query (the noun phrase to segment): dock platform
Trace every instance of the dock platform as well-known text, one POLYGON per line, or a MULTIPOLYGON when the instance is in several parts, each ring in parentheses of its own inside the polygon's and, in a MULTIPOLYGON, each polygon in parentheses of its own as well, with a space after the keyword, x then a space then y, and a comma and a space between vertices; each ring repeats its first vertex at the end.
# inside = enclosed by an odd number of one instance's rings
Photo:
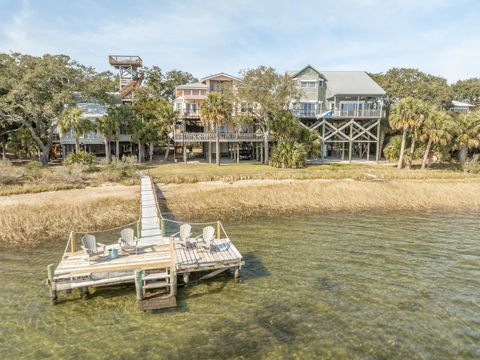
POLYGON ((88 288, 128 283, 135 283, 139 309, 150 310, 176 307, 177 277, 181 275, 186 286, 189 281, 189 273, 202 272, 200 279, 208 279, 230 269, 234 272, 235 279, 239 277, 241 268, 244 264, 242 256, 227 235, 223 226, 219 221, 211 223, 192 224, 192 228, 201 234, 201 227, 207 225, 214 226, 216 233, 209 250, 198 246, 201 236, 194 237, 185 245, 178 236, 178 228, 183 223, 164 218, 161 213, 154 184, 150 176, 142 173, 140 187, 141 199, 140 216, 138 221, 120 228, 109 230, 109 236, 105 237, 106 231, 84 233, 74 232, 70 234, 64 254, 58 266, 51 264, 47 268, 51 302, 56 303, 58 299, 58 292, 81 288, 83 296, 88 296, 88 288), (93 256, 88 256, 86 251, 81 247, 82 239, 87 234, 94 235, 98 246, 104 246, 103 251, 93 256), (120 229, 131 228, 135 234, 135 244, 126 248, 119 243, 120 229))

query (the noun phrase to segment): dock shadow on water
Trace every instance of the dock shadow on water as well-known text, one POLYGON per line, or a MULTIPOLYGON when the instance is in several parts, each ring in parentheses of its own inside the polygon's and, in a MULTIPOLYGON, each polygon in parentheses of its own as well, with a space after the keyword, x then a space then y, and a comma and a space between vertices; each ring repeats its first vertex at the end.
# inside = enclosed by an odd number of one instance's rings
POLYGON ((0 253, 0 280, 2 284, 0 315, 0 344, 2 359, 39 358, 92 359, 118 358, 181 359, 255 359, 324 358, 347 359, 480 359, 480 314, 478 307, 480 248, 480 214, 413 213, 391 212, 386 213, 345 213, 225 223, 226 230, 246 260, 241 283, 235 283, 230 274, 178 289, 178 310, 171 312, 145 313, 137 309, 134 288, 129 286, 95 289, 88 300, 81 300, 78 291, 66 297, 73 299, 58 306, 50 306, 45 284, 46 264, 57 261, 63 252, 63 246, 49 245, 30 251, 0 253))

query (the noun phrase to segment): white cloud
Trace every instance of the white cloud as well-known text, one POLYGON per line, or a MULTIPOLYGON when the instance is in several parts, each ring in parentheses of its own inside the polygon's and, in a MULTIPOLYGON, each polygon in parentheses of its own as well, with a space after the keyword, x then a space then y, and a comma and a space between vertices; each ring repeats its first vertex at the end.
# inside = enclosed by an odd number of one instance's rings
POLYGON ((147 66, 158 65, 165 69, 178 68, 192 72, 199 76, 221 71, 236 73, 240 69, 265 64, 284 70, 298 68, 310 63, 321 69, 362 69, 370 71, 383 71, 394 66, 410 66, 444 76, 453 81, 459 78, 479 76, 480 48, 478 17, 480 10, 476 3, 468 0, 453 3, 446 0, 415 1, 411 0, 398 1, 362 0, 329 2, 309 1, 244 1, 178 1, 165 6, 138 4, 133 13, 124 13, 122 6, 110 8, 94 3, 100 21, 84 26, 73 27, 68 23, 72 16, 92 16, 88 14, 53 13, 48 17, 36 16, 34 5, 24 1, 17 13, 1 30, 6 40, 0 44, 0 50, 41 54, 45 52, 64 52, 83 63, 103 69, 108 69, 107 55, 111 53, 134 54, 142 56, 147 66))

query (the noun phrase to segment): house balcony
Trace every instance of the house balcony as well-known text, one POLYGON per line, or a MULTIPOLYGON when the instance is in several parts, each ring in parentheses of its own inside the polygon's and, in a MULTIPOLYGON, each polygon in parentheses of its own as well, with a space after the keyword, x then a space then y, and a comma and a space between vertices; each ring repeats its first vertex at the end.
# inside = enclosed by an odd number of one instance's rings
MULTIPOLYGON (((96 133, 90 133, 86 135, 88 136, 83 136, 79 138, 80 144, 104 144, 104 138, 102 134, 96 133)), ((60 135, 59 140, 60 144, 64 145, 65 144, 75 144, 76 142, 75 137, 68 134, 60 135)), ((118 141, 123 142, 131 142, 131 135, 125 134, 119 134, 118 141)), ((117 141, 114 135, 110 137, 110 142, 114 142, 117 141)))
POLYGON ((183 110, 183 117, 188 118, 199 118, 200 116, 200 112, 197 108, 196 110, 183 110))
POLYGON ((380 109, 359 109, 357 110, 335 110, 333 114, 334 117, 343 118, 381 118, 385 116, 384 110, 380 109))
POLYGON ((310 117, 312 118, 316 116, 318 112, 309 110, 297 109, 292 109, 291 111, 293 115, 297 116, 298 117, 310 117))
MULTIPOLYGON (((174 133, 174 142, 216 142, 216 132, 182 132, 180 133, 174 133)), ((228 132, 224 132, 219 134, 219 142, 237 142, 241 141, 250 142, 260 142, 264 141, 264 137, 262 133, 248 133, 228 132)), ((273 139, 269 136, 269 141, 273 139)))
POLYGON ((380 109, 369 109, 347 110, 321 111, 307 111, 302 109, 298 110, 292 109, 291 111, 293 115, 302 118, 328 117, 335 118, 384 118, 385 114, 384 110, 380 109))

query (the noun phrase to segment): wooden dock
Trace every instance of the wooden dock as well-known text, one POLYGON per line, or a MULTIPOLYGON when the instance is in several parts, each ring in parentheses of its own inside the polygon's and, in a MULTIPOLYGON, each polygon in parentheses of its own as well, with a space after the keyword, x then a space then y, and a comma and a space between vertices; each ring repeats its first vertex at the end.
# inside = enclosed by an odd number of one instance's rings
POLYGON ((71 233, 63 256, 56 269, 53 264, 48 266, 48 282, 52 303, 57 303, 58 292, 80 288, 84 297, 88 296, 88 288, 113 285, 124 283, 135 283, 138 303, 141 310, 153 310, 176 306, 177 277, 182 275, 184 284, 188 284, 190 273, 202 272, 200 279, 208 279, 230 269, 234 271, 235 278, 239 277, 243 261, 243 257, 228 237, 221 223, 217 222, 212 223, 216 228, 216 236, 209 251, 197 247, 195 238, 186 247, 181 243, 179 238, 168 234, 167 227, 177 228, 181 223, 163 218, 159 206, 155 188, 150 175, 141 174, 141 202, 140 217, 137 222, 126 226, 134 229, 138 240, 135 250, 130 249, 126 251, 116 242, 108 244, 102 239, 103 232, 93 232, 98 243, 106 243, 105 253, 90 261, 81 246, 81 238, 85 233, 71 233), (109 256, 114 248, 115 256, 109 256))

